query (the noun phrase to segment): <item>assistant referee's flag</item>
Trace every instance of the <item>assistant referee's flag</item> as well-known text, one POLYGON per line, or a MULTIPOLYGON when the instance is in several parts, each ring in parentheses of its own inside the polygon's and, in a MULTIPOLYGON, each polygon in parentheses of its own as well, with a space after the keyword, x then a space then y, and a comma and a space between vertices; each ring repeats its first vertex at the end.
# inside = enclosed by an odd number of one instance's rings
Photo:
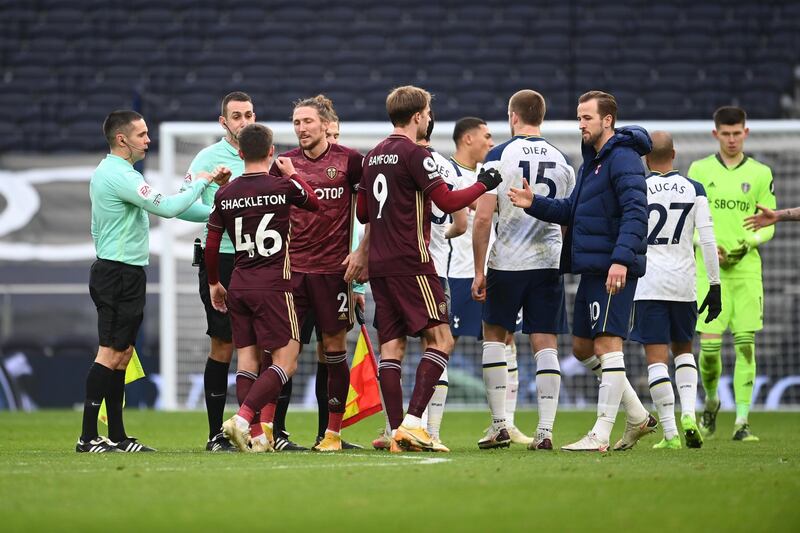
POLYGON ((377 376, 377 367, 373 350, 364 321, 363 313, 357 307, 356 312, 357 319, 362 328, 356 347, 350 371, 350 384, 342 426, 347 427, 382 410, 381 398, 377 376))
MULTIPOLYGON (((126 369, 125 378, 125 384, 127 384, 142 378, 146 376, 135 348, 133 350, 132 356, 126 369)), ((103 399, 98 416, 98 420, 107 425, 108 423, 106 405, 105 401, 103 399)), ((125 402, 123 396, 123 408, 125 402)))

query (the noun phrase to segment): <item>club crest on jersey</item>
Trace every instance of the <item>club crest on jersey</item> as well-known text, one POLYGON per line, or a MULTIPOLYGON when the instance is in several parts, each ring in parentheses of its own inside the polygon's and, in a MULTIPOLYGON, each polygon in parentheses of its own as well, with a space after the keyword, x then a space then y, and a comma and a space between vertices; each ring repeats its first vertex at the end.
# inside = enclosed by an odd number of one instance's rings
POLYGON ((439 311, 440 315, 446 315, 447 313, 447 307, 445 302, 440 302, 438 306, 439 311))
POLYGON ((149 198, 150 195, 152 190, 150 186, 145 183, 144 182, 137 190, 138 193, 141 198, 145 199, 149 198))
POLYGON ((750 191, 751 187, 751 185, 747 182, 743 182, 741 185, 742 192, 746 194, 747 193, 750 191))
POLYGON ((338 173, 338 171, 336 167, 330 166, 332 167, 327 167, 325 172, 327 176, 330 180, 334 180, 336 177, 338 173))

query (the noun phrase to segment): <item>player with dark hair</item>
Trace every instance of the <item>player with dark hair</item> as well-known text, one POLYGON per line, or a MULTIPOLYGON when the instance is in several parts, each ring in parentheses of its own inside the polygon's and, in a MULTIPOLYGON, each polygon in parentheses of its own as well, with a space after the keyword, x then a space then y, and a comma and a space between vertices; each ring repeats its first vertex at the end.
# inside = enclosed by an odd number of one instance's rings
POLYGON ((648 365, 648 381, 652 400, 657 409, 664 436, 654 449, 680 449, 682 445, 675 419, 675 396, 668 370, 670 344, 674 358, 675 382, 681 403, 681 423, 687 447, 700 448, 704 442, 695 418, 697 367, 692 350, 692 341, 697 321, 696 285, 686 283, 687 275, 694 275, 695 263, 693 238, 696 229, 710 288, 701 306, 701 310, 709 309, 705 322, 713 320, 722 310, 718 259, 712 221, 705 191, 702 185, 681 175, 673 166, 675 152, 671 135, 664 131, 652 131, 653 150, 645 157, 651 174, 647 179, 649 224, 647 262, 647 272, 638 282, 634 299, 636 310, 631 338, 643 344, 648 365))
POLYGON ((299 327, 291 291, 291 268, 289 252, 290 207, 295 206, 315 212, 320 205, 311 188, 297 175, 290 159, 278 158, 275 163, 283 176, 273 176, 268 173, 274 152, 271 129, 259 124, 252 124, 242 129, 238 135, 240 155, 245 163, 244 174, 217 193, 209 220, 205 257, 212 304, 219 312, 230 312, 234 344, 237 349, 239 369, 257 373, 262 363, 262 349, 271 354, 255 382, 237 381, 237 394, 244 399, 237 414, 223 423, 224 434, 242 451, 272 451, 274 409, 270 409, 283 386, 296 370, 299 348, 299 327), (219 246, 224 230, 235 244, 235 264, 228 290, 219 281, 219 246), (261 433, 251 437, 250 430, 257 413, 261 433))
MULTIPOLYGON (((229 368, 233 353, 232 333, 229 316, 214 309, 211 303, 205 262, 201 254, 198 272, 199 294, 204 307, 210 346, 204 372, 204 389, 209 431, 205 450, 212 452, 236 451, 234 447, 224 438, 221 427, 227 396, 229 368)), ((237 91, 227 94, 222 101, 218 122, 225 131, 224 137, 217 142, 201 150, 191 162, 185 179, 188 184, 198 172, 207 172, 219 165, 227 167, 235 178, 244 172, 244 163, 238 153, 239 146, 238 134, 246 126, 254 123, 256 118, 252 100, 248 94, 237 91)), ((224 234, 220 246, 220 281, 226 288, 230 281, 234 260, 234 243, 224 234)), ((218 186, 212 185, 202 195, 195 209, 205 208, 198 218, 188 220, 206 223, 218 186)), ((204 225, 202 240, 205 246, 207 229, 204 225)))
MULTIPOLYGON (((472 299, 471 289, 474 273, 472 247, 472 229, 476 205, 470 205, 467 211, 467 230, 461 238, 450 243, 449 269, 447 275, 450 288, 452 292, 451 319, 451 331, 456 340, 461 336, 481 338, 481 320, 482 304, 472 299)), ((475 182, 479 164, 483 162, 488 152, 494 145, 491 133, 485 121, 476 117, 465 117, 458 120, 454 126, 453 137, 457 149, 450 159, 463 186, 469 186, 475 182)))
POLYGON ((82 431, 76 446, 76 452, 103 453, 111 451, 134 452, 154 451, 126 433, 123 422, 122 409, 125 385, 125 372, 133 352, 133 345, 143 318, 146 282, 144 267, 149 263, 149 213, 166 218, 172 218, 186 211, 208 187, 212 179, 223 184, 231 175, 225 168, 215 168, 214 175, 200 172, 185 191, 166 197, 148 184, 133 165, 145 157, 150 143, 147 126, 142 116, 134 111, 114 111, 107 116, 103 125, 103 132, 111 151, 95 170, 90 181, 91 229, 97 257, 91 268, 89 286, 91 296, 97 308, 98 320, 99 350, 87 376, 82 431), (109 437, 98 437, 97 418, 103 399, 107 406, 109 437))
MULTIPOLYGON (((717 390, 722 369, 721 349, 723 332, 730 330, 733 334, 735 357, 733 384, 736 407, 736 414, 733 441, 757 441, 758 437, 752 434, 748 419, 756 373, 755 348, 755 333, 763 328, 763 293, 761 259, 757 248, 774 237, 774 226, 766 226, 753 231, 744 227, 746 217, 756 212, 759 204, 773 210, 777 206, 771 169, 743 152, 744 143, 749 133, 746 123, 746 113, 742 108, 726 106, 718 109, 713 115, 715 127, 712 133, 719 143, 719 152, 692 163, 688 172, 689 177, 701 183, 706 191, 713 220, 721 271, 723 311, 717 318, 707 323, 703 320, 706 315, 701 313, 697 329, 701 334, 700 375, 706 395, 704 410, 699 428, 708 437, 716 432, 716 416, 720 406, 717 390)), ((697 259, 697 275, 698 297, 704 297, 709 290, 704 263, 698 254, 697 259)))
POLYGON ((420 419, 431 398, 434 388, 447 364, 454 343, 448 324, 447 303, 429 252, 431 199, 446 214, 466 207, 487 190, 495 188, 502 180, 495 170, 480 172, 476 183, 461 191, 449 191, 429 151, 415 143, 424 136, 428 126, 431 96, 427 91, 413 86, 395 88, 386 98, 387 113, 394 127, 393 133, 364 157, 364 174, 358 189, 357 215, 362 223, 370 222, 369 275, 376 306, 375 320, 381 347, 380 352, 379 379, 387 413, 393 433, 392 451, 417 448, 434 449, 434 443, 420 419), (408 335, 421 335, 427 344, 417 369, 415 385, 407 413, 403 418, 401 371, 408 335))

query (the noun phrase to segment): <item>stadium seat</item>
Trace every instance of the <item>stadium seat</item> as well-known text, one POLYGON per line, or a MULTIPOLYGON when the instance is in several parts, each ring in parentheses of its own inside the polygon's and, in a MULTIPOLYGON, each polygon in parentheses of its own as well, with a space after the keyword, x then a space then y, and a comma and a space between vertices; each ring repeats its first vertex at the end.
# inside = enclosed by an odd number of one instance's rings
MULTIPOLYGON (((714 101, 729 102, 741 94, 767 96, 770 103, 758 111, 779 110, 779 95, 791 92, 799 38, 800 8, 793 2, 709 4, 687 2, 632 5, 616 0, 600 6, 590 0, 515 5, 456 4, 434 5, 423 0, 410 0, 401 6, 345 0, 322 8, 285 1, 231 8, 218 0, 144 0, 135 6, 88 0, 77 7, 59 0, 43 0, 35 3, 7 0, 0 25, 1 93, 24 93, 34 83, 45 101, 51 93, 93 106, 95 92, 129 93, 131 87, 144 89, 154 116, 181 116, 208 117, 207 109, 190 110, 182 95, 207 90, 217 99, 224 90, 246 86, 271 102, 274 94, 287 101, 316 90, 355 92, 352 111, 365 119, 382 120, 381 101, 389 87, 411 83, 428 84, 444 101, 438 106, 453 110, 461 89, 493 93, 490 110, 523 85, 534 86, 551 95, 563 89, 569 98, 550 107, 549 117, 572 119, 575 93, 600 86, 622 92, 632 83, 645 95, 658 90, 689 92, 685 118, 693 117, 712 102, 710 90, 718 90, 714 101), (574 32, 582 24, 601 27, 614 21, 615 32, 574 32), (126 67, 136 74, 111 75, 108 68, 126 67), (304 28, 303 36, 285 29, 295 26, 304 28)), ((75 111, 56 111, 52 104, 37 108, 42 120, 72 121, 75 111)), ((649 98, 636 98, 637 104, 660 105, 649 98)))

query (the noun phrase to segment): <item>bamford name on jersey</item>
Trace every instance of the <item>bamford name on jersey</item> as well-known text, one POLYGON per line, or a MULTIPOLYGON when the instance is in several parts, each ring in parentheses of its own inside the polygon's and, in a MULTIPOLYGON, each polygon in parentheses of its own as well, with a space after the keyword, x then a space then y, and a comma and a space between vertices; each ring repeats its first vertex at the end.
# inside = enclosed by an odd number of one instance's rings
POLYGON ((220 202, 220 207, 224 210, 245 208, 272 205, 282 205, 286 204, 286 196, 282 194, 280 195, 263 195, 240 198, 224 199, 220 202))
POLYGON ((369 165, 396 164, 398 163, 399 158, 397 154, 379 154, 370 157, 368 164, 369 165))

